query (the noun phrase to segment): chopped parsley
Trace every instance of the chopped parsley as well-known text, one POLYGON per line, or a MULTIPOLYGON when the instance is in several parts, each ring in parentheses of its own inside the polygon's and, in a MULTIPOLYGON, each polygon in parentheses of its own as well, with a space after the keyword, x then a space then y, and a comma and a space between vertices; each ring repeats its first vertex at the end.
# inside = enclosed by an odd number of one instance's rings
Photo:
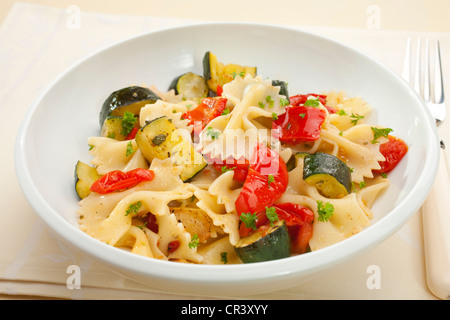
POLYGON ((356 115, 353 113, 349 116, 354 119, 350 121, 352 122, 351 123, 354 125, 356 125, 359 120, 364 118, 364 116, 356 115))
POLYGON ((137 121, 137 118, 133 113, 126 111, 123 116, 122 121, 122 130, 121 134, 125 136, 129 135, 134 127, 137 121))
POLYGON ((221 172, 223 173, 227 173, 225 172, 231 171, 237 168, 238 167, 234 167, 230 168, 226 166, 222 166, 221 168, 221 172))
POLYGON ((254 230, 256 230, 257 229, 256 224, 256 220, 257 218, 256 213, 242 213, 240 217, 240 219, 245 225, 245 227, 250 228, 251 228, 254 230))
POLYGON ((266 102, 268 103, 269 107, 269 108, 273 108, 274 106, 274 101, 270 95, 269 94, 266 98, 266 102))
POLYGON ((233 79, 234 79, 238 76, 242 78, 245 76, 245 72, 243 71, 238 73, 236 72, 232 72, 233 79))
POLYGON ((133 203, 129 205, 128 210, 127 208, 125 216, 129 215, 130 214, 137 214, 137 212, 141 209, 142 205, 142 201, 138 201, 138 202, 133 203))
POLYGON ((389 128, 381 128, 371 127, 372 130, 374 134, 374 139, 372 140, 372 144, 378 143, 380 141, 376 140, 381 137, 388 137, 389 133, 393 131, 393 129, 389 128))
POLYGON ((220 253, 221 259, 220 261, 224 263, 225 264, 227 264, 228 261, 227 256, 227 252, 222 252, 220 253))
POLYGON ((303 119, 306 115, 306 113, 300 113, 299 116, 303 119))
POLYGON ((224 111, 222 113, 222 115, 228 115, 230 113, 230 109, 228 108, 224 109, 224 111))
POLYGON ((334 212, 334 205, 328 202, 327 201, 324 205, 323 201, 318 200, 317 203, 317 210, 319 215, 318 217, 318 221, 325 222, 327 222, 334 212))
POLYGON ((268 185, 269 187, 271 183, 275 181, 275 179, 273 175, 269 174, 268 177, 268 185))
POLYGON ((126 153, 126 155, 127 157, 133 154, 136 151, 133 148, 133 146, 130 140, 127 144, 126 153))
POLYGON ((194 234, 191 239, 191 240, 188 245, 190 249, 192 249, 198 247, 199 243, 199 239, 197 234, 194 234))
POLYGON ((304 106, 317 107, 319 106, 320 102, 319 103, 319 98, 317 97, 315 98, 309 98, 309 99, 305 101, 304 106))
POLYGON ((338 113, 338 115, 345 116, 343 115, 347 115, 348 114, 344 111, 346 110, 340 109, 338 113))
POLYGON ((215 130, 211 127, 208 127, 206 133, 206 135, 211 137, 213 141, 214 140, 217 139, 219 135, 219 132, 213 131, 215 130))
POLYGON ((272 119, 274 120, 278 120, 278 117, 276 113, 274 111, 272 114, 272 119))
POLYGON ((282 106, 286 106, 290 104, 290 103, 289 99, 284 98, 280 98, 280 105, 282 106))
POLYGON ((279 218, 277 214, 276 209, 273 207, 266 207, 266 215, 269 221, 270 221, 270 225, 272 226, 274 222, 279 220, 279 218))

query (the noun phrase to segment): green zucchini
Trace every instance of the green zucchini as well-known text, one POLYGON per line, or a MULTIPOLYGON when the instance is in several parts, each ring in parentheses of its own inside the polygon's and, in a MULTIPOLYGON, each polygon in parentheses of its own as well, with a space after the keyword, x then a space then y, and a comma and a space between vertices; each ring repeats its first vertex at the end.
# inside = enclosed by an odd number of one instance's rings
POLYGON ((243 77, 248 74, 249 74, 255 77, 257 73, 257 68, 249 66, 244 66, 232 63, 224 65, 223 63, 220 63, 215 55, 208 51, 205 54, 203 60, 203 75, 209 88, 212 92, 216 92, 218 87, 218 86, 223 87, 223 85, 227 83, 232 81, 237 75, 243 77))
POLYGON ((274 222, 272 226, 261 227, 256 231, 244 238, 240 239, 235 248, 237 254, 243 263, 250 263, 274 260, 289 257, 291 254, 291 242, 287 227, 284 220, 279 220, 274 222))
POLYGON ((305 182, 316 187, 323 196, 330 198, 341 198, 350 193, 352 184, 351 177, 351 170, 342 160, 330 154, 324 153, 315 153, 304 156, 303 178, 305 182))
POLYGON ((279 94, 282 95, 284 95, 288 100, 289 98, 288 86, 286 82, 281 80, 272 80, 272 86, 279 86, 280 88, 279 94))
POLYGON ((102 126, 101 133, 100 135, 103 137, 106 137, 122 141, 126 140, 126 135, 125 137, 122 133, 122 117, 112 116, 108 116, 105 120, 102 126))
POLYGON ((99 117, 101 127, 108 116, 123 116, 126 111, 130 112, 139 118, 140 110, 145 105, 154 103, 161 98, 151 90, 147 88, 138 86, 131 86, 116 91, 110 94, 103 104, 99 117))
POLYGON ((84 199, 86 197, 91 193, 90 188, 94 181, 95 181, 101 177, 98 173, 95 167, 93 167, 81 161, 79 161, 76 163, 74 175, 75 181, 75 189, 80 199, 84 199))
POLYGON ((204 77, 191 72, 187 72, 175 78, 171 83, 168 90, 175 90, 175 94, 180 94, 184 100, 193 100, 197 99, 206 98, 209 90, 204 77))
POLYGON ((286 164, 287 168, 287 169, 289 172, 296 168, 298 164, 298 161, 303 161, 304 157, 310 153, 304 152, 298 152, 293 155, 292 155, 286 164))
POLYGON ((187 181, 194 177, 200 171, 207 166, 207 162, 201 154, 195 150, 193 144, 181 135, 175 126, 168 117, 162 116, 149 122, 138 131, 136 135, 135 140, 144 157, 150 162, 155 158, 162 159, 171 158, 174 164, 182 166, 181 177, 182 181, 187 181))

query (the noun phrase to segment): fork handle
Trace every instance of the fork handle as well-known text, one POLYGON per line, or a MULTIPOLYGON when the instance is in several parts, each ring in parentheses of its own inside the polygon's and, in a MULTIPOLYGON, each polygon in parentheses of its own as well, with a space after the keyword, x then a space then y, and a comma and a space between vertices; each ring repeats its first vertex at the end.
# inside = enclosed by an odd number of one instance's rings
POLYGON ((430 290, 434 295, 441 299, 450 299, 450 183, 445 152, 441 147, 440 160, 437 175, 431 191, 422 207, 423 230, 426 267, 427 283, 430 290))

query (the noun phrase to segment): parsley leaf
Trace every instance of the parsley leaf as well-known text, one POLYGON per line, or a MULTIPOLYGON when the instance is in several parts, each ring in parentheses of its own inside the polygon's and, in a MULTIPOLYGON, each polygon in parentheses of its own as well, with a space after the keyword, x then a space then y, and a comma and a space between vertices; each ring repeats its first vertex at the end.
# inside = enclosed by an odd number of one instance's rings
POLYGON ((125 216, 129 215, 130 214, 137 214, 137 212, 141 209, 142 205, 142 201, 138 201, 138 202, 133 203, 129 205, 128 210, 127 208, 125 216))
POLYGON ((322 201, 318 200, 317 203, 318 208, 317 206, 318 214, 319 214, 318 221, 325 222, 327 222, 334 212, 334 207, 332 203, 326 202, 325 205, 322 201))
POLYGON ((191 239, 191 240, 188 245, 190 249, 192 249, 198 247, 199 243, 199 239, 197 234, 194 234, 191 239))
POLYGON ((133 113, 126 111, 123 116, 122 121, 122 130, 121 134, 125 136, 127 136, 132 130, 134 126, 137 121, 137 118, 133 113))
POLYGON ((228 108, 224 109, 224 110, 221 115, 226 115, 230 113, 230 110, 231 109, 228 108))
POLYGON ((131 141, 130 141, 127 143, 126 154, 127 157, 133 154, 136 151, 133 148, 131 141))
POLYGON ((272 226, 274 222, 279 220, 279 218, 277 214, 276 209, 273 207, 266 207, 266 215, 269 221, 270 221, 270 225, 272 226))
POLYGON ((206 133, 206 135, 211 137, 213 141, 214 140, 217 139, 219 135, 219 132, 215 132, 213 128, 212 127, 208 127, 206 133))
POLYGON ((350 121, 352 122, 351 123, 354 125, 356 125, 359 120, 364 118, 364 116, 356 115, 353 113, 349 116, 354 119, 350 121))
POLYGON ((232 167, 230 168, 226 166, 222 166, 221 168, 221 172, 224 173, 228 172, 229 171, 235 170, 237 167, 232 167))
POLYGON ((371 127, 372 130, 374 134, 374 139, 372 140, 372 144, 374 144, 379 142, 377 139, 381 137, 388 137, 389 133, 393 131, 393 129, 389 128, 381 128, 371 127))
POLYGON ((225 264, 227 264, 228 261, 227 256, 227 252, 222 252, 220 253, 221 259, 220 261, 224 263, 225 264))
POLYGON ((269 187, 271 183, 275 181, 275 179, 273 175, 269 174, 268 177, 268 185, 269 187))
POLYGON ((270 95, 269 94, 266 98, 266 102, 268 103, 269 107, 269 108, 273 108, 274 106, 274 101, 270 95))
POLYGON ((274 111, 272 114, 272 119, 274 120, 278 120, 278 117, 276 113, 274 111))
POLYGON ((319 101, 318 97, 314 98, 309 98, 309 99, 305 101, 304 106, 318 107, 320 102, 319 101))
POLYGON ((254 230, 256 230, 257 229, 256 224, 256 220, 257 218, 256 213, 242 213, 240 217, 240 220, 244 223, 247 228, 251 228, 254 230))
POLYGON ((290 104, 290 103, 289 99, 284 98, 280 98, 280 105, 282 106, 286 106, 290 104))

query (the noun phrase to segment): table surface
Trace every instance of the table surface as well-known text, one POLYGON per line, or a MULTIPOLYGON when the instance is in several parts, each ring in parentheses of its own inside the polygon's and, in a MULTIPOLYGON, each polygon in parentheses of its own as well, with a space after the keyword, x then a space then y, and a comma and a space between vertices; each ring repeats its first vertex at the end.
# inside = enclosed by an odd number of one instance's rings
MULTIPOLYGON (((334 38, 371 53, 394 70, 399 71, 403 53, 404 41, 407 36, 429 34, 442 40, 441 50, 446 54, 444 70, 447 74, 446 88, 450 90, 450 23, 447 16, 450 11, 450 0, 377 0, 318 0, 314 1, 294 0, 265 1, 261 0, 232 0, 217 2, 221 6, 210 11, 212 0, 169 0, 147 1, 130 0, 126 1, 48 0, 25 1, 1 0, 0 5, 0 27, 12 10, 27 9, 29 4, 65 10, 75 3, 82 13, 95 12, 101 14, 127 15, 141 17, 174 18, 182 20, 207 21, 244 21, 295 26, 334 38), (386 50, 379 50, 377 43, 381 39, 386 42, 386 50), (370 40, 360 42, 369 31, 370 40)), ((251 298, 296 299, 386 299, 436 299, 426 288, 421 231, 421 215, 418 211, 408 224, 380 245, 347 264, 338 266, 319 281, 306 284, 302 288, 296 287, 269 295, 256 295, 251 298), (373 265, 379 265, 383 271, 383 290, 371 290, 367 288, 368 268, 373 265), (347 285, 347 277, 353 279, 349 290, 340 292, 334 287, 347 285), (401 250, 401 261, 389 261, 382 257, 395 258, 401 250)), ((7 66, 8 61, 1 62, 17 73, 18 81, 35 89, 31 93, 38 95, 37 88, 43 88, 44 84, 37 86, 35 80, 50 81, 68 64, 89 52, 96 39, 90 39, 83 49, 54 62, 48 74, 37 74, 42 70, 32 64, 51 51, 51 46, 41 48, 39 59, 23 51, 23 58, 31 64, 7 66)), ((12 243, 6 244, 18 247, 14 267, 23 268, 28 267, 26 259, 37 259, 26 245, 35 240, 61 250, 53 254, 38 252, 54 262, 62 262, 72 252, 45 231, 45 227, 39 221, 33 222, 26 231, 28 235, 22 244, 12 243)), ((7 265, 2 267, 0 260, 0 299, 52 298, 52 281, 42 282, 37 290, 33 284, 27 287, 28 296, 14 290, 32 282, 32 276, 19 283, 7 282, 18 274, 19 270, 7 265)), ((138 285, 124 282, 117 284, 130 290, 136 298, 181 298, 163 293, 150 293, 138 285)), ((9 99, 4 107, 33 102, 34 96, 22 96, 17 92, 5 92, 0 89, 0 96, 9 99)), ((106 288, 86 289, 83 297, 115 298, 106 288)), ((9 191, 0 182, 0 188, 7 196, 17 197, 18 186, 16 180, 9 191)), ((11 168, 0 166, 0 176, 14 177, 11 168)), ((20 229, 25 227, 25 221, 18 219, 8 227, 20 229)), ((14 143, 10 133, 11 140, 0 141, 2 147, 12 147, 14 143)), ((11 206, 12 200, 0 199, 0 207, 11 206)), ((30 211, 29 205, 22 203, 15 210, 30 211)), ((450 139, 450 124, 440 131, 450 139)), ((34 44, 30 39, 17 39, 24 46, 34 44)), ((11 111, 21 117, 25 111, 17 108, 11 111)), ((5 156, 1 161, 12 162, 12 156, 5 156)), ((93 273, 93 278, 99 275, 109 277, 108 273, 93 273)), ((5 137, 6 129, 1 128, 0 136, 5 137)), ((19 119, 12 122, 11 129, 19 123, 19 119)), ((80 298, 69 294, 63 298, 80 298)), ((102 279, 86 279, 96 283, 102 279)), ((95 272, 103 269, 90 266, 95 272)), ((10 41, 13 35, 3 36, 10 41)), ((116 38, 126 37, 125 32, 116 38)), ((0 78, 0 82, 7 79, 0 78)))

